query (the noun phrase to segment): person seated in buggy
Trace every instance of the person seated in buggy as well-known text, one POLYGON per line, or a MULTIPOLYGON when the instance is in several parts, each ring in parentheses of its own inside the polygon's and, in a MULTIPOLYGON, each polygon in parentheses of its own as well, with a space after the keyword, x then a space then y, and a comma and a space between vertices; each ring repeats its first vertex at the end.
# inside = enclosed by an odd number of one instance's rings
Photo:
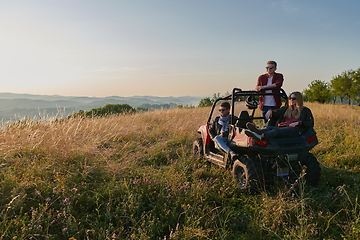
POLYGON ((229 154, 232 159, 236 159, 238 155, 227 145, 229 132, 229 124, 231 116, 230 111, 230 103, 228 102, 222 102, 219 109, 220 115, 215 118, 212 124, 209 129, 209 133, 211 138, 214 142, 216 148, 225 152, 229 154))
POLYGON ((313 128, 314 124, 314 119, 311 110, 303 105, 303 95, 299 92, 292 92, 288 100, 288 104, 278 109, 267 112, 266 118, 270 118, 268 125, 262 129, 257 128, 253 123, 249 122, 245 125, 248 129, 245 130, 245 134, 250 137, 257 141, 259 141, 265 138, 286 138, 297 137, 307 132, 309 128, 313 128))

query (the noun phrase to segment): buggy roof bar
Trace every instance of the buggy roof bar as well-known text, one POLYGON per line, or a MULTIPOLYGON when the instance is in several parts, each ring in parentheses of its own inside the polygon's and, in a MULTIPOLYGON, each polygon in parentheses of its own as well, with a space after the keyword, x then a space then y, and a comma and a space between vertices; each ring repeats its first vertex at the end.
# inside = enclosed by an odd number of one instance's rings
POLYGON ((242 89, 238 88, 234 88, 231 95, 230 95, 227 97, 236 96, 234 97, 241 96, 256 96, 273 95, 279 95, 285 99, 287 100, 288 99, 287 95, 283 89, 281 88, 270 88, 265 90, 279 90, 279 92, 272 92, 268 93, 264 92, 260 92, 253 90, 242 91, 242 89))
MULTIPOLYGON (((278 90, 280 91, 268 93, 264 92, 260 92, 253 90, 243 91, 242 89, 238 88, 233 88, 232 93, 232 94, 215 100, 212 107, 211 112, 208 119, 208 123, 210 123, 215 107, 219 101, 230 101, 231 99, 231 115, 234 116, 234 107, 233 107, 236 100, 244 100, 244 97, 253 96, 258 96, 273 95, 271 96, 277 95, 281 95, 279 96, 286 100, 286 105, 287 103, 288 96, 282 88, 276 88, 266 89, 269 90, 278 90)), ((248 119, 265 119, 262 117, 251 117, 248 119)))

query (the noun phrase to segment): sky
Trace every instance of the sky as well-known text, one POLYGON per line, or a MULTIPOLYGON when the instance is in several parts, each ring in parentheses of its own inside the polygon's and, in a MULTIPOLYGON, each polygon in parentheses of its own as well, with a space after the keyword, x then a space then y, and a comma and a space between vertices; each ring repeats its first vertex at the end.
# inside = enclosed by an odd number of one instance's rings
POLYGON ((348 0, 337 1, 329 0, 267 0, 92 0, 24 0, 0 1, 0 68, 1 92, 72 96, 87 96, 92 97, 148 95, 157 96, 211 96, 215 93, 225 94, 235 87, 245 90, 253 89, 259 75, 264 73, 267 60, 275 60, 278 64, 277 72, 284 74, 284 88, 286 92, 303 91, 314 80, 330 82, 333 77, 347 70, 360 68, 360 1, 348 0))

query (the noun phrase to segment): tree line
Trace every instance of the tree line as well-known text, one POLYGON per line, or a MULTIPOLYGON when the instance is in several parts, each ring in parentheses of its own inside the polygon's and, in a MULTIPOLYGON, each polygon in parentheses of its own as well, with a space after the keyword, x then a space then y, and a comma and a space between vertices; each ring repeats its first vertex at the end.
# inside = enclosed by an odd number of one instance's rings
POLYGON ((127 104, 108 104, 103 107, 95 108, 94 108, 88 111, 86 111, 80 110, 80 111, 69 116, 67 117, 69 118, 82 117, 100 117, 108 115, 117 114, 131 113, 136 112, 136 109, 127 104))
MULTIPOLYGON (((305 101, 314 102, 327 103, 343 103, 346 101, 349 105, 353 102, 357 103, 360 107, 360 67, 356 70, 349 70, 345 71, 338 75, 333 77, 330 82, 327 82, 319 80, 313 80, 303 92, 305 101)), ((198 107, 205 107, 210 106, 214 103, 217 98, 229 95, 231 93, 227 93, 222 96, 218 93, 214 94, 212 98, 208 97, 201 99, 199 103, 198 107)))
POLYGON ((327 82, 319 80, 313 80, 308 86, 308 88, 303 91, 305 101, 324 103, 329 102, 337 103, 336 102, 344 103, 345 100, 349 105, 353 102, 357 103, 360 107, 360 67, 356 70, 349 70, 345 71, 338 75, 333 77, 330 82, 327 82))
MULTIPOLYGON (((303 92, 305 101, 325 103, 330 102, 334 103, 338 102, 343 103, 345 99, 350 106, 352 101, 357 103, 360 107, 360 67, 356 70, 347 70, 333 77, 331 81, 327 82, 319 80, 313 80, 303 92)), ((146 111, 152 109, 167 109, 177 107, 194 107, 192 106, 183 106, 172 103, 170 104, 144 104, 136 109, 127 104, 108 104, 103 107, 91 109, 90 111, 84 111, 82 110, 69 116, 69 118, 74 117, 88 117, 103 116, 113 114, 133 113, 139 111, 146 111)), ((212 98, 208 97, 201 99, 197 107, 205 107, 210 106, 219 98, 231 94, 228 92, 223 96, 219 93, 214 93, 212 98)))
POLYGON ((161 109, 180 108, 191 108, 195 106, 187 105, 178 105, 175 103, 171 103, 169 104, 143 104, 140 106, 136 108, 134 108, 128 104, 106 104, 105 106, 97 108, 94 108, 88 111, 81 110, 78 112, 68 116, 68 118, 83 117, 100 117, 117 114, 129 114, 139 112, 149 111, 157 109, 161 109))

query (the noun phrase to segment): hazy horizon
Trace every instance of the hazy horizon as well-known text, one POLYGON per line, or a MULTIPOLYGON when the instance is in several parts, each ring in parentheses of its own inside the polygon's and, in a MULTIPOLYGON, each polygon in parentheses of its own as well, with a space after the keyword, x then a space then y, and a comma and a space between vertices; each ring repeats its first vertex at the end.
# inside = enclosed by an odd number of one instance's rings
MULTIPOLYGON (((23 93, 5 92, 0 92, 0 95, 3 94, 25 95, 44 96, 51 96, 70 97, 81 97, 96 98, 100 98, 119 97, 129 98, 132 97, 148 97, 146 96, 153 97, 165 98, 170 97, 176 98, 187 97, 212 97, 214 93, 207 95, 199 96, 201 95, 195 96, 197 95, 188 95, 174 96, 168 95, 170 96, 165 96, 147 95, 135 95, 129 96, 113 95, 98 97, 100 96, 94 96, 76 95, 69 95, 51 94, 39 94, 23 93)), ((222 94, 226 94, 224 93, 219 93, 222 94)))

